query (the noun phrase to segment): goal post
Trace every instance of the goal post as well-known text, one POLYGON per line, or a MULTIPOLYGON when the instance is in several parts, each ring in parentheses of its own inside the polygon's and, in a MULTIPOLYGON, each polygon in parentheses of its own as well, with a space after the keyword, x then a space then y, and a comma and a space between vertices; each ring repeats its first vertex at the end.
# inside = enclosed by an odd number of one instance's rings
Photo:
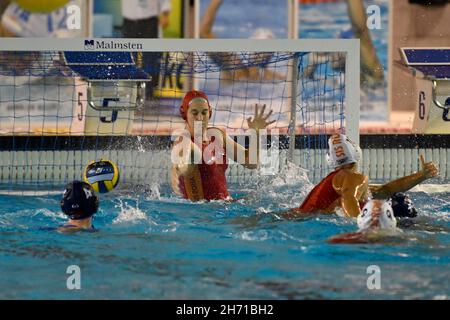
MULTIPOLYGON (((253 116, 255 104, 265 105, 274 111, 271 119, 276 120, 268 129, 268 135, 279 135, 276 140, 282 141, 280 166, 284 166, 290 160, 311 172, 311 180, 319 180, 329 169, 324 160, 327 136, 336 132, 344 132, 353 140, 359 143, 359 40, 208 40, 204 39, 182 40, 138 39, 4 39, 0 40, 0 132, 0 184, 36 188, 43 185, 58 186, 70 180, 80 178, 82 168, 91 160, 106 157, 118 163, 124 182, 144 184, 150 181, 170 182, 170 133, 185 126, 178 112, 183 95, 193 87, 208 94, 213 113, 209 124, 222 128, 232 136, 246 135, 247 118, 253 116)), ((252 180, 256 174, 236 164, 230 164, 228 175, 231 181, 252 180)))

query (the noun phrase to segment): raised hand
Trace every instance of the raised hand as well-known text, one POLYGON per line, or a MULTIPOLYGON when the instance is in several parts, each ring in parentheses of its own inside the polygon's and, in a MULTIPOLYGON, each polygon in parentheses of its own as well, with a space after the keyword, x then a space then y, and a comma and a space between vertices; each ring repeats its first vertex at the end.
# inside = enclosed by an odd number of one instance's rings
POLYGON ((266 106, 265 104, 261 106, 257 104, 255 104, 255 113, 253 119, 252 118, 252 117, 247 118, 248 127, 257 131, 265 128, 276 121, 277 120, 267 121, 270 116, 272 115, 273 111, 274 110, 270 110, 265 116, 264 114, 266 106))
POLYGON ((424 158, 422 154, 419 155, 421 166, 421 171, 425 178, 432 178, 437 176, 438 174, 438 170, 436 166, 433 162, 425 162, 424 158))

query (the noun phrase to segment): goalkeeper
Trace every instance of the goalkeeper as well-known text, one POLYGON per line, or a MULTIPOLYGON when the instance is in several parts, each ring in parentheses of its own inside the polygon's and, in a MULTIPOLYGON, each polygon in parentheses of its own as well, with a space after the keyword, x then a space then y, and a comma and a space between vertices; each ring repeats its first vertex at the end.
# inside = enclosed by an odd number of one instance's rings
MULTIPOLYGON (((258 169, 259 157, 259 151, 256 152, 256 157, 251 157, 249 150, 237 143, 222 130, 216 127, 209 127, 209 122, 212 112, 207 95, 200 91, 191 91, 186 94, 180 107, 180 113, 186 124, 186 131, 174 142, 172 150, 172 159, 174 164, 172 170, 172 186, 175 193, 185 198, 193 201, 206 200, 232 200, 228 191, 225 173, 228 167, 228 157, 250 169, 258 169), (192 158, 201 160, 192 162, 192 158)), ((272 113, 272 109, 265 115, 265 106, 255 105, 255 116, 247 119, 248 127, 256 131, 258 141, 258 130, 264 129, 275 121, 267 121, 272 113)))

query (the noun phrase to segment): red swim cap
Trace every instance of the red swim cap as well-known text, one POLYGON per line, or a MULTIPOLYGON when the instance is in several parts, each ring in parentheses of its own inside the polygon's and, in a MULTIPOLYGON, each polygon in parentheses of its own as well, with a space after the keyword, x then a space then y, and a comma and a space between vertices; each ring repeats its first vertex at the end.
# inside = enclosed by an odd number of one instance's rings
POLYGON ((211 118, 212 112, 207 95, 204 92, 195 90, 190 90, 192 91, 187 92, 183 99, 182 104, 180 107, 180 113, 181 117, 185 120, 187 120, 187 113, 189 106, 190 102, 195 98, 202 98, 206 100, 208 105, 209 111, 209 118, 211 118))

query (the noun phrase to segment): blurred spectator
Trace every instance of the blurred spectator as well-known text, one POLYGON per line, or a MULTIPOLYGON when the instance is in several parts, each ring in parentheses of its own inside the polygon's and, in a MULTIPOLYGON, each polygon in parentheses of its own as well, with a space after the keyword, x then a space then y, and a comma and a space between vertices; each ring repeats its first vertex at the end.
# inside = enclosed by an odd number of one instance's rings
MULTIPOLYGON (((238 53, 233 53, 217 52, 209 55, 210 59, 222 68, 220 79, 224 85, 228 85, 237 80, 251 80, 255 81, 260 80, 266 81, 281 80, 286 80, 286 75, 269 69, 268 65, 274 54, 269 52, 253 54, 249 57, 250 62, 247 67, 242 68, 243 62, 238 53), (242 65, 238 68, 232 67, 242 65)), ((211 0, 201 20, 200 27, 200 38, 213 39, 218 38, 212 31, 215 19, 223 0, 211 0)), ((264 28, 256 28, 251 34, 250 39, 266 40, 275 38, 274 34, 270 29, 264 28)))
POLYGON ((360 39, 361 63, 361 83, 365 86, 378 86, 384 83, 384 71, 372 40, 370 31, 367 26, 368 17, 367 16, 364 1, 360 0, 347 0, 348 9, 348 13, 352 26, 353 33, 355 38, 360 39))
MULTIPOLYGON (((122 33, 125 38, 159 38, 159 27, 166 29, 169 23, 169 16, 171 8, 171 0, 122 0, 122 8, 123 22, 122 33)), ((153 94, 153 88, 158 85, 160 62, 162 54, 158 52, 147 52, 142 54, 143 68, 148 70, 152 77, 152 82, 147 88, 146 96, 149 100, 153 94)))
POLYGON ((75 4, 80 4, 77 0, 68 1, 65 5, 52 11, 47 13, 29 12, 20 7, 17 3, 9 0, 0 0, 0 36, 7 37, 54 37, 63 38, 81 36, 81 30, 69 30, 66 23, 68 16, 66 7, 75 4))

